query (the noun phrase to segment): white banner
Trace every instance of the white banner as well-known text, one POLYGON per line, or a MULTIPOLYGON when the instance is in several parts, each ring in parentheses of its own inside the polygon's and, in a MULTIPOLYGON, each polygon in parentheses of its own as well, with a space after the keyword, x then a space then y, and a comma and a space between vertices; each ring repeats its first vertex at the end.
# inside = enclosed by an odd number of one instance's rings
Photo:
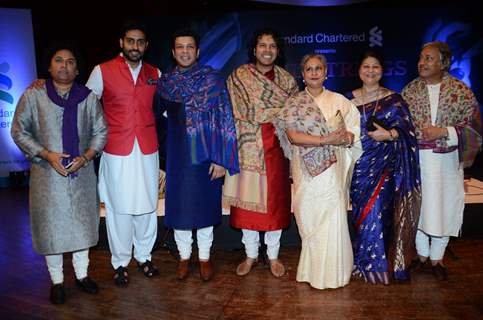
POLYGON ((14 9, 0 8, 0 178, 9 176, 9 172, 28 169, 29 164, 12 140, 10 133, 14 112, 18 101, 28 85, 36 78, 36 65, 31 13, 29 9, 14 9))

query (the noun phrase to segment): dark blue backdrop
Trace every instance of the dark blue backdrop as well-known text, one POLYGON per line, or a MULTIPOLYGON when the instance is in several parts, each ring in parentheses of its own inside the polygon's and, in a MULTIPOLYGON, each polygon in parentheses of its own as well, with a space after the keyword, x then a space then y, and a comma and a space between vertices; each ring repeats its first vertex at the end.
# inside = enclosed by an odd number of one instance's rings
POLYGON ((434 40, 448 41, 453 51, 454 59, 451 72, 471 86, 481 102, 483 98, 481 83, 483 68, 483 38, 480 27, 481 23, 467 9, 455 7, 428 8, 376 8, 358 6, 352 7, 318 8, 298 8, 288 11, 277 10, 233 13, 214 13, 190 18, 176 16, 157 18, 146 18, 152 30, 152 39, 148 59, 158 65, 165 71, 171 67, 169 36, 179 26, 189 24, 202 35, 200 61, 221 70, 225 76, 241 64, 248 62, 247 45, 253 31, 260 26, 269 26, 279 31, 284 39, 285 46, 286 68, 295 76, 300 79, 299 61, 304 54, 314 52, 325 54, 328 60, 328 79, 325 84, 328 88, 340 92, 345 92, 359 85, 356 62, 360 53, 365 49, 371 47, 381 49, 386 59, 385 76, 383 80, 386 86, 399 91, 410 81, 417 76, 417 62, 421 45, 426 42, 434 40))

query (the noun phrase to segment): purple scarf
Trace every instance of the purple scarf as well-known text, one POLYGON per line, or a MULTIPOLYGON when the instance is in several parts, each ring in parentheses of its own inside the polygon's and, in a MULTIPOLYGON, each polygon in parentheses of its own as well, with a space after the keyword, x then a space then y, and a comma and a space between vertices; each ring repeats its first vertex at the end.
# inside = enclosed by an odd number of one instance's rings
POLYGON ((74 82, 71 88, 67 99, 62 98, 55 89, 52 79, 47 79, 46 84, 47 94, 51 101, 64 109, 63 115, 62 132, 63 153, 71 155, 67 158, 63 158, 62 163, 65 166, 75 158, 80 155, 79 146, 79 139, 77 123, 77 107, 79 103, 86 99, 91 90, 84 86, 74 82))

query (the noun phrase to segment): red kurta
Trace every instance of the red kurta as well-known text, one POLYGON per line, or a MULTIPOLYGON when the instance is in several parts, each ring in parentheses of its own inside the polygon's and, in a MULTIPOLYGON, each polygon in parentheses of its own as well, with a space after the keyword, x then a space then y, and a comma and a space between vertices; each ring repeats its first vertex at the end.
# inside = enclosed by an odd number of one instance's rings
MULTIPOLYGON (((289 176, 289 161, 285 158, 276 135, 274 126, 270 123, 261 124, 264 156, 266 168, 267 180, 267 213, 261 213, 232 206, 230 210, 230 222, 233 227, 243 229, 247 229, 261 231, 270 231, 283 229, 288 227, 290 223, 291 203, 291 188, 289 176)), ((273 81, 275 75, 273 70, 264 75, 269 79, 273 81)))

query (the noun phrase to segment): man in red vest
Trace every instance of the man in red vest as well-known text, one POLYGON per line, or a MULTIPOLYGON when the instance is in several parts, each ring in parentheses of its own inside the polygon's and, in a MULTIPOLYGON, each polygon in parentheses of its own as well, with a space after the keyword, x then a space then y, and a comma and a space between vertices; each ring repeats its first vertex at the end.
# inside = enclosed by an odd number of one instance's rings
POLYGON ((156 81, 160 75, 160 70, 142 61, 144 53, 148 46, 145 27, 140 24, 131 22, 125 26, 120 38, 120 46, 122 50, 119 56, 95 67, 90 76, 87 85, 103 101, 104 113, 108 126, 108 140, 101 158, 99 177, 99 192, 101 200, 105 203, 108 240, 112 256, 111 263, 115 271, 114 280, 117 286, 126 286, 128 282, 128 265, 131 259, 133 246, 138 268, 147 278, 160 274, 151 261, 151 252, 157 236, 157 217, 156 212, 158 196, 158 179, 159 173, 158 144, 152 105, 156 87, 156 81))

